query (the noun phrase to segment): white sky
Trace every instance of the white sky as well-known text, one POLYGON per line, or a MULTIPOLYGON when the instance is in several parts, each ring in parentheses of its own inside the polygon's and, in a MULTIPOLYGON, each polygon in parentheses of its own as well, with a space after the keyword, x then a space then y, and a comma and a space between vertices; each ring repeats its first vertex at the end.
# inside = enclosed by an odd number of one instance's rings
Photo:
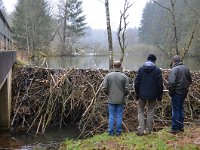
MULTIPOLYGON (((94 29, 106 29, 106 22, 105 7, 103 3, 105 0, 82 0, 83 2, 83 9, 84 13, 86 16, 86 21, 90 27, 91 26, 94 29)), ((127 20, 129 23, 128 27, 139 27, 143 9, 145 5, 148 0, 128 0, 132 3, 134 3, 132 7, 128 9, 129 16, 127 20)), ((120 9, 121 10, 123 10, 124 0, 109 0, 110 11, 111 25, 112 30, 116 30, 118 26, 119 22, 120 9)), ((9 13, 12 12, 15 7, 17 0, 3 0, 4 5, 9 13)), ((51 0, 49 1, 54 2, 54 6, 57 5, 59 0, 51 0)))

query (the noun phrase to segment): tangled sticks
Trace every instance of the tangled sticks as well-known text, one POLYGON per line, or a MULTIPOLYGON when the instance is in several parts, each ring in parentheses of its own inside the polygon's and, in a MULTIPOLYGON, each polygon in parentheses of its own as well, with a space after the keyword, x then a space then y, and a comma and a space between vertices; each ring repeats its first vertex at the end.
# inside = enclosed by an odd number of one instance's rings
MULTIPOLYGON (((44 133, 48 127, 57 126, 61 127, 64 125, 77 125, 81 131, 80 136, 83 137, 106 131, 107 127, 108 112, 107 105, 107 98, 101 90, 102 82, 104 77, 108 72, 108 70, 72 69, 65 70, 61 69, 28 68, 14 68, 13 74, 12 107, 11 125, 17 127, 23 127, 28 132, 32 129, 37 133, 44 133)), ((134 71, 126 71, 125 73, 130 79, 130 92, 128 96, 123 117, 123 124, 124 130, 128 132, 136 129, 137 125, 137 102, 134 97, 134 90, 132 84, 136 74, 134 71)), ((191 122, 198 121, 200 106, 200 86, 199 80, 200 72, 193 72, 193 84, 186 100, 185 110, 186 114, 186 121, 191 122)), ((171 114, 170 99, 167 92, 165 92, 162 103, 157 106, 155 118, 155 129, 157 129, 168 124, 171 117, 169 114, 171 114)), ((163 76, 166 80, 168 77, 168 70, 163 70, 163 76)), ((165 91, 167 91, 167 84, 165 83, 165 91)))

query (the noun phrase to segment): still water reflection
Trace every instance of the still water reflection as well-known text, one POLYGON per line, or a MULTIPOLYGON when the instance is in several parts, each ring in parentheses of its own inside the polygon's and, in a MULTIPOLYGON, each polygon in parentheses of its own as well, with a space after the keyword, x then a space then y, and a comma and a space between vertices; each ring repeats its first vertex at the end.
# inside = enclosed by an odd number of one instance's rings
POLYGON ((63 127, 62 129, 54 128, 49 129, 44 133, 46 134, 38 135, 36 137, 35 133, 36 132, 32 133, 21 132, 23 131, 13 133, 0 131, 0 149, 8 149, 27 150, 31 150, 35 149, 40 150, 47 150, 45 149, 57 150, 59 146, 60 142, 64 141, 67 137, 68 138, 72 139, 77 138, 80 133, 80 131, 75 127, 63 127))
MULTIPOLYGON (((34 61, 34 65, 38 66, 42 66, 40 65, 43 64, 44 60, 46 61, 49 68, 62 68, 66 69, 71 68, 77 68, 86 69, 90 68, 95 69, 108 69, 109 67, 109 57, 107 56, 77 56, 75 57, 51 57, 40 59, 34 61)), ((124 70, 138 70, 138 69, 146 60, 147 56, 145 55, 135 55, 129 56, 131 55, 126 55, 124 58, 123 66, 124 70)), ((200 70, 200 58, 193 57, 189 57, 184 59, 184 63, 192 70, 195 71, 200 70)), ((157 59, 156 63, 158 67, 166 69, 169 69, 170 60, 165 57, 166 56, 160 55, 156 57, 158 58, 157 59)), ((114 56, 114 60, 119 60, 120 56, 114 56)))

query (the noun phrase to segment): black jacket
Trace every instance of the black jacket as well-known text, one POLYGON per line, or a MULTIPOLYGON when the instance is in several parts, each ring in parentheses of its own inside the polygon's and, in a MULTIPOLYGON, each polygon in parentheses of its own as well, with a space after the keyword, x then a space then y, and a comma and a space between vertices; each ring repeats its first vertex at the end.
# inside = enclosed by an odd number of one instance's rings
POLYGON ((139 69, 135 80, 135 84, 134 85, 137 98, 137 99, 139 98, 143 100, 147 100, 145 99, 151 100, 155 100, 157 99, 158 101, 162 100, 163 90, 163 82, 162 73, 160 69, 152 62, 150 61, 148 61, 144 63, 144 65, 140 68, 139 69))
POLYGON ((188 68, 184 65, 183 64, 182 62, 175 64, 171 70, 169 76, 168 85, 169 83, 169 92, 171 96, 175 94, 182 95, 186 96, 188 92, 189 85, 190 85, 192 81, 191 74, 188 68))

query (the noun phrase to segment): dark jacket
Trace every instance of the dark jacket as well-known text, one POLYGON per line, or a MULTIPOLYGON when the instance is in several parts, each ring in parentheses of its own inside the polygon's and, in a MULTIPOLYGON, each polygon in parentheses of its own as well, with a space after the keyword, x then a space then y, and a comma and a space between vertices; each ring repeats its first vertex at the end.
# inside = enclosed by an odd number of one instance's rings
POLYGON ((143 66, 139 68, 135 81, 135 83, 134 85, 137 99, 139 98, 143 100, 147 100, 145 99, 151 100, 155 100, 157 99, 158 101, 162 100, 163 90, 163 82, 162 73, 160 69, 152 62, 150 61, 146 61, 143 66))
POLYGON ((108 96, 108 103, 113 104, 124 104, 125 102, 125 97, 128 93, 128 87, 129 81, 128 83, 128 78, 125 74, 120 72, 121 71, 114 69, 116 70, 112 72, 107 74, 103 82, 103 86, 102 89, 108 96))
POLYGON ((181 95, 185 95, 186 96, 188 92, 189 85, 190 85, 192 81, 191 74, 188 68, 189 67, 187 67, 181 62, 176 64, 175 64, 171 70, 169 76, 168 82, 169 86, 169 92, 171 96, 175 94, 181 95))

